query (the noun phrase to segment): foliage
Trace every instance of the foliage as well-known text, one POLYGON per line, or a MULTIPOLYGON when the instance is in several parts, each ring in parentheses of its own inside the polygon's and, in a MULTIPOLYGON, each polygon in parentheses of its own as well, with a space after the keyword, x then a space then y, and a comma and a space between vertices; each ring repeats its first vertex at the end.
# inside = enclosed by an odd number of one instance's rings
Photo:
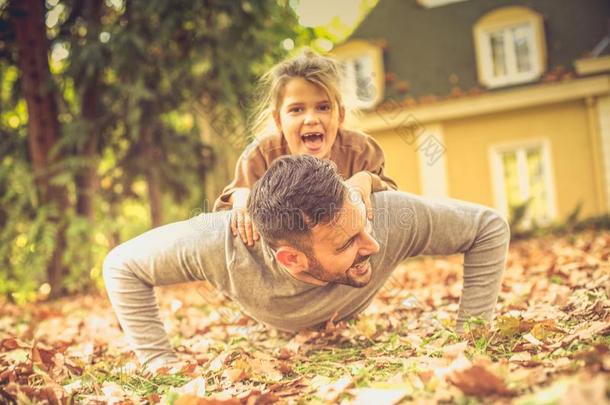
MULTIPOLYGON (((150 228, 153 212, 165 222, 186 218, 205 207, 203 189, 207 173, 214 163, 215 150, 202 141, 201 120, 229 112, 233 121, 243 122, 248 113, 244 107, 257 77, 286 53, 279 45, 284 38, 296 35, 298 28, 293 10, 285 2, 273 0, 217 2, 118 0, 99 2, 88 0, 48 0, 46 20, 51 70, 59 95, 61 137, 57 153, 63 158, 53 182, 66 186, 71 207, 60 215, 67 230, 67 247, 62 259, 71 272, 63 282, 68 292, 83 291, 100 284, 101 266, 104 255, 115 245, 150 228), (90 199, 92 211, 89 216, 79 208, 83 199, 90 199), (157 206, 152 206, 151 190, 159 190, 157 206)), ((19 302, 26 302, 38 296, 37 289, 48 295, 45 270, 56 242, 57 226, 46 219, 57 209, 40 202, 32 173, 27 141, 27 109, 21 94, 13 31, 9 23, 7 2, 1 2, 0 14, 0 292, 19 302)), ((231 129, 216 124, 215 136, 226 136, 231 129)))
POLYGON ((22 307, 5 304, 0 312, 0 324, 12 332, 0 341, 0 394, 6 399, 17 398, 21 404, 36 401, 87 403, 122 403, 229 404, 252 403, 503 403, 529 404, 572 403, 607 402, 607 387, 610 380, 610 290, 608 284, 610 232, 586 232, 564 237, 549 236, 512 243, 497 309, 496 323, 492 327, 472 318, 461 335, 453 330, 460 295, 462 257, 413 259, 400 267, 363 314, 349 321, 329 322, 322 328, 286 334, 258 324, 225 299, 211 300, 209 286, 195 283, 159 289, 161 314, 182 364, 152 375, 141 371, 106 300, 99 296, 90 295, 22 307))
POLYGON ((587 230, 610 230, 610 214, 602 214, 581 219, 582 203, 577 204, 573 210, 569 213, 564 220, 542 225, 533 220, 529 226, 526 226, 526 222, 528 209, 531 203, 531 199, 512 208, 509 221, 511 232, 511 240, 517 240, 549 235, 563 235, 568 233, 581 232, 587 230))

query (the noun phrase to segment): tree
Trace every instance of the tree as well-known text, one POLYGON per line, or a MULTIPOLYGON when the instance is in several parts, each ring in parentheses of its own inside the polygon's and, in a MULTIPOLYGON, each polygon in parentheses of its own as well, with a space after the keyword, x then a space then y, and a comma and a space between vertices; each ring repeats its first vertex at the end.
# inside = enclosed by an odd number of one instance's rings
MULTIPOLYGON (((202 208, 204 185, 210 183, 208 173, 213 164, 224 166, 227 174, 233 171, 232 155, 245 146, 246 105, 259 75, 286 54, 280 41, 293 35, 298 26, 293 12, 285 0, 231 1, 86 0, 13 1, 0 4, 0 133, 0 266, 10 270, 1 274, 0 292, 30 290, 47 275, 53 295, 86 287, 91 276, 99 278, 103 257, 113 245, 153 225, 181 218, 202 208), (30 28, 16 32, 12 25, 26 23, 26 19, 37 20, 37 32, 30 28), (35 31, 36 49, 24 47, 35 31), (62 262, 69 266, 69 274, 58 270, 62 262), (27 65, 33 52, 40 63, 27 65), (33 66, 42 71, 28 77, 33 66), (27 89, 45 89, 38 93, 27 93, 27 89), (147 206, 150 222, 142 214, 147 206), (32 84, 32 77, 39 79, 38 86, 32 84), (7 88, 20 88, 14 94, 7 88)), ((224 185, 226 178, 216 183, 224 185)))
POLYGON ((45 28, 44 4, 38 0, 12 0, 9 6, 11 22, 14 27, 23 96, 26 100, 28 113, 28 150, 41 202, 52 206, 49 219, 57 226, 54 251, 47 267, 47 276, 54 296, 61 293, 61 282, 66 272, 62 260, 66 242, 65 237, 66 225, 62 218, 61 213, 66 211, 69 206, 65 187, 53 182, 53 177, 59 172, 61 159, 57 146, 61 136, 59 122, 55 87, 49 70, 48 57, 49 48, 45 28))

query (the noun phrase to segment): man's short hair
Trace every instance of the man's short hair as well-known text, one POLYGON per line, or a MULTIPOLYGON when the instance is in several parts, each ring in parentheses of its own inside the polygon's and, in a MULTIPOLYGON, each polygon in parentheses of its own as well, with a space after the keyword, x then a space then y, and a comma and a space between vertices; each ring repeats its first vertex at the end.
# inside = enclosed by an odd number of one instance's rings
POLYGON ((310 237, 312 228, 319 224, 325 224, 331 222, 342 208, 347 191, 337 171, 336 166, 332 161, 320 159, 307 155, 285 156, 277 159, 262 177, 255 184, 248 198, 248 210, 259 232, 266 242, 276 248, 281 242, 304 249, 310 247, 310 237))

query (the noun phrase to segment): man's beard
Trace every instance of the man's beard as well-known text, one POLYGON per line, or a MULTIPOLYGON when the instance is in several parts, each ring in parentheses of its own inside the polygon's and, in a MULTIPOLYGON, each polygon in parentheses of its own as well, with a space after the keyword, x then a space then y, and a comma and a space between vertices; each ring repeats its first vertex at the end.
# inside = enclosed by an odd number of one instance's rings
POLYGON ((352 287, 361 288, 366 286, 370 282, 370 278, 365 282, 352 278, 349 273, 349 268, 350 269, 359 264, 367 261, 371 256, 358 256, 347 270, 343 273, 331 276, 330 273, 325 270, 321 263, 317 260, 313 254, 307 252, 306 254, 308 261, 308 272, 315 278, 322 281, 347 285, 352 287))

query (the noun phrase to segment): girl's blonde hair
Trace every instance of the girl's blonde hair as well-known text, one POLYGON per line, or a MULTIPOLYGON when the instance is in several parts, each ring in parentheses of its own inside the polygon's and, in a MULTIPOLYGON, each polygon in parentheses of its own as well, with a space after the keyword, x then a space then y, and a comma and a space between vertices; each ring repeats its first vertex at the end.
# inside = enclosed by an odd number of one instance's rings
POLYGON ((340 107, 344 107, 342 92, 342 73, 338 64, 334 59, 320 55, 308 48, 295 57, 282 61, 261 77, 258 90, 258 102, 253 114, 251 129, 255 138, 259 138, 269 134, 273 127, 273 112, 279 109, 282 99, 285 86, 292 78, 302 78, 323 88, 333 103, 333 113, 337 113, 340 107))

